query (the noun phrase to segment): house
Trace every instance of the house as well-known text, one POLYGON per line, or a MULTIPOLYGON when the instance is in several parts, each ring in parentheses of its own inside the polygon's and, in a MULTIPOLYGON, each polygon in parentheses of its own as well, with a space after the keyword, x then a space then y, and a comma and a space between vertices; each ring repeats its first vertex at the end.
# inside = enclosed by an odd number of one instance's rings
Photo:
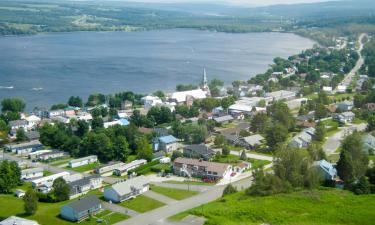
POLYGON ((335 180, 337 177, 337 171, 335 167, 330 163, 323 159, 323 160, 318 161, 314 162, 314 166, 318 169, 319 172, 325 180, 335 180))
POLYGON ((229 178, 232 172, 232 167, 228 164, 212 162, 204 161, 200 159, 196 159, 179 157, 173 163, 173 170, 175 174, 179 176, 196 177, 201 178, 212 181, 217 181, 223 178, 229 178))
POLYGON ((343 84, 339 85, 337 87, 337 92, 340 93, 345 93, 347 89, 347 86, 343 84))
POLYGON ((349 111, 353 109, 354 105, 353 101, 350 101, 346 100, 344 101, 343 101, 337 104, 337 108, 341 110, 343 112, 349 111))
POLYGON ((98 159, 96 155, 91 155, 89 156, 72 160, 71 159, 68 163, 68 167, 73 168, 77 167, 94 163, 98 162, 98 159))
POLYGON ((362 140, 363 146, 363 150, 368 153, 368 154, 372 152, 373 154, 375 151, 375 138, 374 136, 370 134, 367 134, 363 136, 362 140))
POLYGON ((216 117, 212 119, 217 123, 222 124, 226 124, 232 122, 234 120, 233 116, 229 115, 223 115, 225 116, 216 117))
POLYGON ((149 181, 143 176, 139 176, 131 179, 126 180, 126 181, 115 184, 111 187, 105 188, 104 193, 104 198, 109 201, 116 202, 121 202, 135 197, 149 190, 149 181))
POLYGON ((322 89, 324 91, 331 94, 332 92, 333 94, 333 90, 332 87, 328 86, 323 86, 322 89))
POLYGON ((312 141, 315 133, 315 128, 310 127, 312 128, 307 128, 305 129, 300 133, 293 137, 291 141, 289 143, 290 146, 298 148, 304 148, 308 146, 312 141))
POLYGON ((149 109, 160 104, 162 104, 162 100, 158 97, 157 96, 153 96, 147 95, 149 96, 142 97, 141 100, 143 102, 144 106, 145 109, 149 109))
POLYGON ((51 118, 59 116, 63 116, 65 115, 65 111, 60 109, 61 110, 53 110, 48 112, 48 118, 51 118))
POLYGON ((29 168, 31 169, 27 169, 21 170, 21 179, 26 180, 32 179, 40 177, 43 177, 43 170, 44 172, 43 168, 29 168))
POLYGON ((229 106, 228 110, 231 115, 238 113, 251 114, 254 108, 258 106, 261 101, 265 101, 266 103, 272 100, 272 98, 254 97, 243 97, 238 100, 233 105, 229 106))
POLYGON ((239 137, 238 133, 232 134, 234 133, 225 133, 221 134, 223 135, 227 143, 229 143, 233 145, 235 145, 239 144, 240 136, 239 137))
POLYGON ((241 138, 243 142, 245 142, 247 146, 247 148, 253 149, 262 144, 262 142, 264 139, 264 137, 258 134, 254 134, 256 135, 253 135, 241 138))
POLYGON ((99 212, 102 208, 101 202, 96 195, 90 195, 88 196, 73 202, 65 205, 60 208, 60 213, 61 217, 67 220, 75 222, 81 221, 99 212))
POLYGON ((121 119, 108 122, 106 122, 103 124, 104 128, 108 128, 116 125, 125 126, 129 125, 130 123, 127 119, 123 118, 121 119))
POLYGON ((70 175, 70 173, 66 172, 62 172, 60 173, 55 174, 48 176, 39 178, 32 180, 32 187, 36 189, 41 192, 45 193, 49 192, 52 189, 53 181, 60 177, 64 179, 69 177, 70 175))
POLYGON ((355 114, 353 112, 349 111, 348 112, 344 112, 340 114, 338 114, 335 116, 337 120, 341 123, 345 123, 343 124, 350 122, 348 123, 352 122, 355 117, 355 114))
POLYGON ((128 172, 129 171, 138 167, 142 165, 143 165, 147 164, 147 160, 141 159, 137 160, 135 160, 122 166, 119 168, 114 169, 114 174, 118 176, 122 176, 127 174, 128 172))
POLYGON ((25 195, 26 194, 24 190, 18 189, 15 191, 15 196, 18 198, 23 198, 25 195))
POLYGON ((173 152, 174 151, 178 149, 179 147, 178 139, 171 135, 167 135, 167 136, 158 137, 154 143, 154 151, 158 151, 161 150, 166 152, 167 153, 173 152))
POLYGON ((98 174, 103 174, 107 173, 112 172, 116 169, 123 167, 126 164, 122 162, 112 161, 105 165, 100 166, 96 168, 95 168, 94 172, 98 174))
POLYGON ((239 162, 234 168, 234 172, 238 173, 242 173, 251 168, 251 163, 242 161, 243 162, 239 162))
POLYGON ((193 90, 177 92, 172 93, 170 97, 169 96, 170 101, 180 104, 187 103, 192 104, 192 101, 198 99, 205 99, 207 96, 207 92, 202 90, 203 89, 195 89, 197 90, 193 90))
POLYGON ((8 125, 12 131, 13 130, 24 129, 26 132, 28 129, 28 124, 27 120, 21 119, 19 120, 17 120, 9 121, 9 124, 8 125))
POLYGON ((273 102, 274 101, 285 100, 290 100, 296 97, 296 92, 289 91, 283 90, 279 90, 281 91, 270 92, 265 94, 266 99, 267 98, 271 98, 273 102))
POLYGON ((32 152, 28 154, 28 158, 32 160, 36 160, 39 155, 46 153, 52 152, 52 150, 37 150, 39 151, 32 152))
POLYGON ((82 120, 87 122, 92 120, 93 118, 91 114, 87 112, 80 112, 76 114, 76 119, 78 120, 82 120))
POLYGON ((31 129, 36 128, 39 124, 41 122, 41 118, 35 115, 31 115, 25 118, 25 120, 26 120, 28 124, 28 128, 31 129))
POLYGON ((90 176, 81 178, 81 179, 68 183, 68 184, 70 188, 70 195, 69 193, 70 199, 72 199, 85 194, 89 192, 91 190, 96 189, 102 187, 102 177, 101 177, 97 175, 92 175, 90 176))
POLYGON ((31 141, 17 144, 8 144, 4 146, 5 150, 9 151, 13 153, 17 153, 19 155, 24 155, 38 150, 43 149, 43 145, 38 141, 40 140, 33 140, 35 141, 31 141))
POLYGON ((39 225, 38 222, 31 220, 30 220, 15 216, 11 216, 6 219, 0 222, 0 225, 39 225))
POLYGON ((52 160, 56 159, 61 158, 67 155, 68 154, 62 151, 57 150, 53 150, 49 152, 45 152, 41 154, 38 154, 36 157, 37 160, 44 161, 52 160))
POLYGON ((183 150, 183 154, 185 157, 202 159, 207 160, 207 161, 211 159, 215 156, 215 152, 209 148, 205 145, 201 144, 197 145, 189 145, 184 147, 183 150))

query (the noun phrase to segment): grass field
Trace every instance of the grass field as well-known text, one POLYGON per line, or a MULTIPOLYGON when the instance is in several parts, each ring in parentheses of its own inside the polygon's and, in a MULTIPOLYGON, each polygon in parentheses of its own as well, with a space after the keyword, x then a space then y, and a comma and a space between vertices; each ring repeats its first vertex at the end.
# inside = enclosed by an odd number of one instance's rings
POLYGON ((168 197, 176 200, 180 200, 188 198, 193 196, 199 193, 198 191, 194 191, 182 190, 178 189, 168 188, 152 185, 151 188, 151 190, 157 193, 164 195, 168 197))
POLYGON ((142 213, 164 206, 165 204, 156 200, 153 199, 142 195, 140 195, 136 197, 136 198, 119 203, 119 205, 136 211, 142 213))
MULTIPOLYGON (((240 161, 240 157, 235 155, 231 155, 225 156, 221 155, 220 157, 215 157, 214 161, 217 162, 222 163, 226 163, 230 164, 235 165, 240 161)), ((260 160, 248 158, 246 161, 250 162, 252 165, 252 169, 256 169, 262 166, 264 166, 270 163, 269 161, 264 160, 260 160)))
POLYGON ((58 166, 60 165, 67 164, 70 160, 74 159, 70 157, 64 157, 66 158, 59 159, 55 161, 50 162, 49 164, 54 166, 58 166))
POLYGON ((98 167, 99 164, 97 163, 91 163, 93 164, 89 164, 73 168, 67 167, 67 169, 72 170, 78 172, 84 172, 93 170, 97 167, 98 167))
POLYGON ((45 170, 43 172, 43 176, 49 176, 53 174, 52 172, 45 170))
MULTIPOLYGON (((36 220, 39 224, 44 225, 58 224, 61 225, 68 225, 77 224, 62 219, 59 217, 60 211, 60 207, 74 200, 67 201, 56 203, 43 203, 39 202, 37 211, 35 215, 29 216, 24 215, 23 203, 22 199, 18 199, 12 195, 0 195, 0 201, 1 205, 0 210, 0 221, 10 216, 15 215, 29 219, 36 220), (3 203, 6 203, 7 207, 3 207, 3 203)), ((105 218, 109 223, 107 224, 112 224, 117 222, 128 218, 127 216, 117 213, 113 213, 109 211, 104 211, 94 217, 101 218, 105 218)), ((96 219, 90 219, 92 220, 83 221, 78 224, 85 225, 97 225, 96 219)))
POLYGON ((190 214, 201 216, 205 216, 208 220, 207 224, 214 225, 258 225, 262 223, 284 225, 353 225, 370 225, 374 224, 375 216, 374 212, 375 208, 375 195, 362 195, 358 196, 348 191, 324 188, 326 189, 311 191, 304 191, 287 194, 282 194, 274 196, 262 197, 251 197, 247 196, 242 192, 237 193, 207 204, 176 215, 169 219, 179 220, 190 214))

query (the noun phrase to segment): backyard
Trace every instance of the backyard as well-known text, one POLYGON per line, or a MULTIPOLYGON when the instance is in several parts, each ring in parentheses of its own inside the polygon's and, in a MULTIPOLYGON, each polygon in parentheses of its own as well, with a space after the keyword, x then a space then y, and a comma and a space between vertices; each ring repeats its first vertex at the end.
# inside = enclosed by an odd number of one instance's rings
POLYGON ((142 213, 164 206, 165 204, 163 203, 143 195, 140 195, 135 198, 121 202, 119 205, 131 209, 140 213, 142 213))
POLYGON ((193 196, 199 193, 198 191, 192 191, 177 189, 162 187, 154 185, 152 185, 151 188, 151 190, 155 192, 166 196, 173 199, 178 200, 182 200, 193 196))

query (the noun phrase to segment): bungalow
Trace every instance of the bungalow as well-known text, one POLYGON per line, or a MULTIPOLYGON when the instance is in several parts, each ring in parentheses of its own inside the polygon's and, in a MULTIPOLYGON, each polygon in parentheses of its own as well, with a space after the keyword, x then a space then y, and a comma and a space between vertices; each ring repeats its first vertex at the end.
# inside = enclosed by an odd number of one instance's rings
POLYGON ((35 141, 31 141, 17 144, 8 144, 4 146, 6 150, 12 152, 12 153, 16 153, 20 155, 27 154, 38 150, 43 149, 43 145, 37 140, 33 140, 35 141))
POLYGON ((353 101, 350 101, 346 100, 344 101, 343 101, 337 104, 337 108, 339 109, 343 112, 349 111, 352 110, 353 106, 354 108, 354 104, 353 101))
POLYGON ((234 167, 234 172, 238 173, 242 173, 251 168, 251 163, 247 162, 242 162, 244 161, 240 162, 234 167))
POLYGON ((36 156, 36 159, 41 161, 45 161, 61 158, 67 155, 67 153, 62 151, 56 150, 51 150, 53 151, 43 153, 36 156))
POLYGON ((26 180, 32 179, 40 177, 43 177, 43 168, 31 168, 29 169, 25 169, 21 171, 21 179, 26 180))
POLYGON ((101 202, 96 195, 90 195, 86 197, 65 205, 60 208, 60 213, 61 217, 67 220, 75 222, 82 221, 82 220, 87 218, 91 215, 98 213, 102 208, 101 202))
POLYGON ((375 138, 374 136, 370 134, 367 134, 363 136, 362 140, 363 146, 363 150, 368 153, 373 152, 374 154, 375 150, 375 138))
POLYGON ((28 124, 27 120, 21 119, 22 120, 17 120, 9 121, 9 124, 8 124, 11 130, 25 129, 23 130, 27 131, 28 129, 28 124))
POLYGON ((105 165, 100 166, 96 168, 95 168, 94 172, 98 174, 102 174, 112 172, 116 169, 123 167, 126 164, 122 162, 112 161, 105 165))
POLYGON ((68 183, 68 184, 70 188, 70 195, 69 193, 70 199, 72 199, 85 194, 89 192, 91 190, 96 189, 102 187, 102 177, 101 177, 97 175, 90 175, 92 176, 84 177, 81 179, 68 183))
POLYGON ((319 172, 325 180, 335 180, 337 177, 337 171, 335 167, 330 163, 323 159, 323 160, 318 161, 314 162, 314 166, 318 169, 319 172))
POLYGON ((0 222, 0 225, 39 225, 39 223, 35 221, 26 219, 19 217, 15 216, 11 216, 6 219, 0 222))
POLYGON ((262 142, 264 139, 265 138, 258 134, 254 134, 256 135, 253 135, 241 138, 243 142, 245 142, 247 146, 245 147, 252 149, 253 149, 262 144, 262 142))
POLYGON ((226 116, 222 116, 214 118, 212 119, 217 123, 222 124, 226 124, 232 122, 234 120, 233 116, 229 115, 224 115, 226 116))
POLYGON ((314 128, 310 127, 312 128, 307 128, 305 129, 300 133, 292 138, 292 139, 289 143, 290 146, 298 148, 304 148, 308 146, 311 142, 314 136, 315 132, 315 128, 314 128))
POLYGON ((109 201, 116 202, 121 202, 135 197, 149 190, 149 182, 144 176, 140 176, 130 179, 126 180, 126 181, 115 184, 111 187, 105 188, 104 193, 104 198, 109 201))
POLYGON ((48 176, 39 178, 32 180, 32 187, 36 189, 41 192, 45 193, 49 192, 52 188, 53 183, 56 179, 61 177, 64 179, 69 177, 70 175, 70 173, 66 172, 62 172, 60 173, 55 174, 48 176))
POLYGON ((350 122, 348 123, 352 122, 355 117, 355 114, 353 112, 349 111, 350 112, 344 112, 340 114, 336 115, 336 118, 339 122, 344 124, 350 122))
POLYGON ((73 168, 77 167, 94 163, 98 162, 98 159, 96 155, 91 155, 89 156, 72 160, 71 159, 68 163, 68 167, 73 168))
POLYGON ((211 159, 215 156, 215 152, 209 148, 205 145, 201 144, 197 145, 189 145, 184 147, 183 150, 183 154, 185 157, 202 159, 207 160, 207 161, 211 159))
POLYGON ((281 91, 278 91, 267 93, 265 95, 266 98, 268 98, 272 99, 272 101, 286 100, 290 100, 294 98, 295 98, 296 94, 295 92, 283 90, 279 90, 281 91))
POLYGON ((198 159, 187 158, 179 157, 173 163, 173 170, 175 174, 179 176, 196 177, 214 181, 217 181, 223 178, 229 178, 232 172, 232 167, 228 164, 212 162, 205 161, 198 159))
POLYGON ((142 165, 143 165, 147 164, 147 160, 141 159, 139 160, 135 160, 122 166, 119 168, 114 169, 114 174, 118 176, 122 176, 127 174, 128 172, 129 171, 138 167, 142 165))
POLYGON ((25 119, 28 123, 28 128, 31 129, 37 127, 41 121, 41 118, 35 115, 31 115, 25 118, 25 119))
POLYGON ((145 109, 149 109, 160 104, 162 104, 162 100, 158 97, 157 96, 153 96, 147 95, 149 96, 142 97, 141 100, 143 102, 144 106, 145 109))
POLYGON ((161 150, 166 152, 167 153, 173 152, 174 151, 178 149, 179 147, 178 139, 171 135, 167 135, 167 136, 158 137, 154 143, 154 151, 158 151, 161 150))

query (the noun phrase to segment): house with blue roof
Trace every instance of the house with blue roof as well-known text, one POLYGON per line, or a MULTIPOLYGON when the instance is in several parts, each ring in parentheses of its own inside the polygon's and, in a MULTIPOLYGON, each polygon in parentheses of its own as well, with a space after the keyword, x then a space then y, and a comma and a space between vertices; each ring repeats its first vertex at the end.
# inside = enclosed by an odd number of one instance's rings
POLYGON ((173 152, 174 151, 178 149, 180 145, 179 145, 178 141, 180 141, 172 135, 165 135, 167 136, 162 136, 155 139, 153 145, 154 152, 155 151, 164 151, 167 153, 173 152))
POLYGON ((337 177, 337 171, 335 167, 330 163, 323 159, 323 160, 318 161, 314 162, 314 167, 315 165, 321 175, 323 176, 325 180, 335 180, 337 177))

